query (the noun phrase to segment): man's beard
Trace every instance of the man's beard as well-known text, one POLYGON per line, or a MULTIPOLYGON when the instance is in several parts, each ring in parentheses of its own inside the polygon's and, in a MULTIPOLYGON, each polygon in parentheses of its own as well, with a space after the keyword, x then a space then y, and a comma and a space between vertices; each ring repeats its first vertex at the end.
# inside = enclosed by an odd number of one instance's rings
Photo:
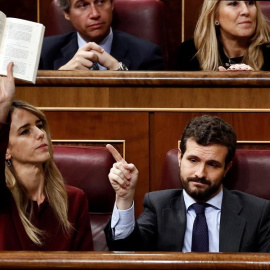
POLYGON ((181 174, 180 175, 181 182, 182 184, 184 189, 187 193, 189 195, 195 200, 201 202, 205 202, 217 194, 221 186, 221 184, 220 182, 216 184, 211 186, 211 182, 204 178, 193 177, 189 177, 186 179, 183 178, 181 174), (190 187, 189 182, 196 182, 205 184, 209 187, 208 188, 201 190, 200 189, 192 190, 190 187))

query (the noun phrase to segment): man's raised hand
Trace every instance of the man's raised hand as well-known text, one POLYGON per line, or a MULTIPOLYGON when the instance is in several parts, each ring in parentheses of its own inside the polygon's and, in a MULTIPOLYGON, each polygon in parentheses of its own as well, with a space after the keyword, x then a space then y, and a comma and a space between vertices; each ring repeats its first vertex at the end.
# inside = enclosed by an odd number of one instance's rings
POLYGON ((109 180, 116 193, 116 202, 117 208, 122 210, 130 208, 133 202, 135 191, 136 185, 138 178, 138 171, 134 164, 127 163, 116 149, 112 145, 108 144, 106 146, 113 156, 116 161, 110 171, 109 176, 109 180))

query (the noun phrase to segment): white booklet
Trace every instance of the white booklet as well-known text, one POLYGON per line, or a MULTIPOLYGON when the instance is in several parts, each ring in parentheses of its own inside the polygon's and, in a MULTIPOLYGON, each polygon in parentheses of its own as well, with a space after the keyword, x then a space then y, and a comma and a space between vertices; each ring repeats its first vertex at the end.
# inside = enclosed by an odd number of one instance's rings
POLYGON ((14 18, 7 18, 5 14, 0 11, 0 74, 5 75, 7 74, 7 66, 9 62, 14 62, 13 73, 15 78, 16 78, 35 83, 36 81, 37 72, 40 58, 41 49, 43 41, 45 28, 42 24, 26 20, 14 18))

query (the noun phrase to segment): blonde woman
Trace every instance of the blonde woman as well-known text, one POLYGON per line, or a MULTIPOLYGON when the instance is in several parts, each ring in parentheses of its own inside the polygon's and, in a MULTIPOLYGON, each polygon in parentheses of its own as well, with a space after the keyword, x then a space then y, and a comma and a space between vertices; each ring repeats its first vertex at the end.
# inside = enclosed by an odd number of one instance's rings
POLYGON ((219 0, 215 1, 209 0, 204 0, 200 15, 196 27, 194 34, 194 39, 183 42, 179 49, 177 70, 188 70, 192 71, 199 70, 204 70, 204 71, 233 69, 237 66, 241 71, 242 68, 249 70, 270 70, 270 28, 260 8, 259 1, 235 1, 219 0))
POLYGON ((12 64, 9 64, 7 77, 1 79, 0 90, 0 172, 1 176, 0 199, 0 250, 92 250, 93 248, 88 209, 88 204, 86 196, 83 191, 73 187, 65 185, 62 177, 53 160, 52 145, 47 122, 44 114, 33 106, 21 101, 12 101, 15 90, 14 79, 12 73, 12 64))

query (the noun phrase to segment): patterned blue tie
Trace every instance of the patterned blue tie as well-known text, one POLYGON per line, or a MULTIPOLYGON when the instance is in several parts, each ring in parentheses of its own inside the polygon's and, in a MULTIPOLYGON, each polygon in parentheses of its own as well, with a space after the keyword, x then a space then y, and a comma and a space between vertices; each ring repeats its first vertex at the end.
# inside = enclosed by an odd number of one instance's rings
POLYGON ((92 70, 99 70, 99 66, 97 62, 94 62, 92 68, 92 70))
POLYGON ((208 228, 205 215, 205 210, 206 204, 195 203, 192 206, 196 213, 196 217, 194 221, 193 227, 192 238, 192 246, 191 251, 198 252, 207 252, 210 250, 209 249, 208 228))

